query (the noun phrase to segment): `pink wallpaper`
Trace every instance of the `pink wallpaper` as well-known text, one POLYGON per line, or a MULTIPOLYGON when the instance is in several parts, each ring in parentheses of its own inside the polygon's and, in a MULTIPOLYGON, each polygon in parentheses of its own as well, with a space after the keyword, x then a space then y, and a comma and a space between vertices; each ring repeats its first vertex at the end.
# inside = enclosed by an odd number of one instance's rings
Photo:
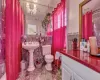
POLYGON ((4 74, 5 70, 5 66, 4 57, 4 26, 3 28, 4 19, 2 10, 2 6, 1 3, 2 5, 2 0, 0 0, 0 77, 4 74))

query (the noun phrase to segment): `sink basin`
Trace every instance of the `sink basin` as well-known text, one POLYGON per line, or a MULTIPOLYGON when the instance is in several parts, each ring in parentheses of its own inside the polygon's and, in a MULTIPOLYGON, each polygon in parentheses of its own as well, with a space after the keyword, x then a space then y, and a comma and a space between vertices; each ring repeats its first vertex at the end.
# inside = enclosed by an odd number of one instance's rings
POLYGON ((30 54, 29 55, 29 64, 28 71, 33 71, 35 69, 33 57, 34 48, 35 50, 38 46, 39 48, 39 42, 24 42, 26 43, 22 43, 22 47, 27 50, 28 50, 30 54))
POLYGON ((39 48, 39 42, 30 42, 32 43, 28 42, 24 42, 26 43, 22 43, 22 47, 27 50, 33 50, 37 48, 38 46, 39 48))

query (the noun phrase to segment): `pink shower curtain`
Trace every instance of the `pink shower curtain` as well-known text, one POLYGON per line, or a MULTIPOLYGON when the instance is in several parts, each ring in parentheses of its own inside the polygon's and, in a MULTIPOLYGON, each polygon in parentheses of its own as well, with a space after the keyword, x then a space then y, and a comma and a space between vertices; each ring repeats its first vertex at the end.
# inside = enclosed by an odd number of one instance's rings
POLYGON ((82 31, 82 38, 86 39, 86 40, 90 39, 88 38, 93 35, 93 31, 92 20, 92 10, 91 12, 87 12, 84 16, 83 14, 83 18, 82 31))
POLYGON ((23 24, 24 19, 23 14, 24 14, 20 5, 19 0, 6 0, 6 5, 5 18, 6 16, 5 21, 5 27, 6 25, 5 32, 5 36, 6 34, 5 40, 6 46, 5 44, 6 56, 5 54, 6 58, 6 66, 7 80, 16 80, 18 77, 20 69, 21 52, 21 37, 23 32, 22 32, 24 29, 24 24, 23 26, 24 22, 23 24))
POLYGON ((58 8, 55 8, 52 15, 53 17, 53 35, 52 48, 52 52, 54 55, 55 57, 55 52, 58 51, 62 50, 63 48, 64 50, 65 36, 65 28, 66 30, 65 21, 65 0, 62 0, 64 1, 60 1, 62 2, 58 4, 57 7, 58 8))

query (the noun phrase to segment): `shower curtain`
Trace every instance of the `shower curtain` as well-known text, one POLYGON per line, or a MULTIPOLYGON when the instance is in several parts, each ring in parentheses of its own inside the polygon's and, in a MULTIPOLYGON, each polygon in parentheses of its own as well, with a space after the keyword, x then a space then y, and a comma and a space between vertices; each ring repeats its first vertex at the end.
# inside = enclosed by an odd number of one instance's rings
POLYGON ((52 14, 53 20, 53 25, 52 38, 53 36, 52 43, 52 54, 55 56, 56 51, 60 51, 60 50, 64 49, 65 39, 65 33, 66 25, 65 25, 67 21, 65 21, 65 14, 66 16, 65 9, 65 0, 62 0, 61 3, 60 2, 57 6, 57 8, 55 8, 52 14))
POLYGON ((91 12, 87 12, 84 16, 83 14, 83 18, 82 31, 82 38, 86 39, 86 40, 90 39, 88 38, 93 35, 93 31, 92 18, 92 10, 91 12))
POLYGON ((19 0, 6 0, 6 5, 5 18, 6 16, 5 21, 5 28, 6 26, 5 31, 5 44, 6 42, 5 47, 6 53, 5 51, 6 55, 5 54, 6 61, 6 68, 7 80, 16 80, 18 77, 20 70, 21 53, 21 38, 24 33, 23 30, 24 32, 24 15, 23 11, 19 2, 19 0))

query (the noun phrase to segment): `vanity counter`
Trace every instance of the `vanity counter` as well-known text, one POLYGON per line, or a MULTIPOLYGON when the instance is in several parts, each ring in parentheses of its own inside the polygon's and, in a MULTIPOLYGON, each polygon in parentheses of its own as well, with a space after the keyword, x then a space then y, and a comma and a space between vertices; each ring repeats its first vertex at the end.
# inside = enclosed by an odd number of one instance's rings
POLYGON ((96 57, 92 56, 88 53, 77 50, 72 50, 67 52, 64 50, 59 52, 66 56, 80 63, 93 70, 99 73, 100 73, 100 57, 96 57))

